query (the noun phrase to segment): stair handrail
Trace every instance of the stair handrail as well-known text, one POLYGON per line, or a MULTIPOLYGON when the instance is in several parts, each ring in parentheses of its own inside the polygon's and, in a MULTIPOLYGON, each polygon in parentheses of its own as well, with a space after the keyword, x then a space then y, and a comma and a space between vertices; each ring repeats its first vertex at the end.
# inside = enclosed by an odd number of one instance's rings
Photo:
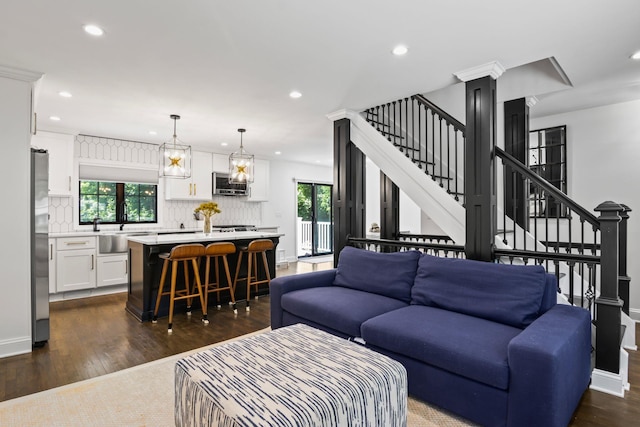
POLYGON ((436 105, 421 94, 415 94, 410 97, 415 100, 429 108, 438 114, 442 118, 451 124, 456 130, 461 132, 464 137, 466 130, 466 125, 462 123, 456 119, 448 113, 436 105))
POLYGON ((506 164, 514 169, 526 178, 535 183, 545 191, 565 205, 569 207, 581 217, 591 224, 596 229, 600 229, 600 223, 597 217, 577 203, 552 184, 531 170, 513 156, 509 154, 499 147, 495 148, 496 155, 502 159, 506 164))

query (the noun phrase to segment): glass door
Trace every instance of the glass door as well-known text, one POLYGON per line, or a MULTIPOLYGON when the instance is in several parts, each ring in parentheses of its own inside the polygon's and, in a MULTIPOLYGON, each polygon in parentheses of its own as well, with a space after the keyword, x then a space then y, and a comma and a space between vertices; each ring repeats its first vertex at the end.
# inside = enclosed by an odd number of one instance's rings
POLYGON ((299 182, 297 186, 297 201, 298 211, 297 215, 298 229, 298 257, 303 257, 329 254, 333 253, 333 223, 332 200, 332 185, 327 184, 309 183, 299 182))

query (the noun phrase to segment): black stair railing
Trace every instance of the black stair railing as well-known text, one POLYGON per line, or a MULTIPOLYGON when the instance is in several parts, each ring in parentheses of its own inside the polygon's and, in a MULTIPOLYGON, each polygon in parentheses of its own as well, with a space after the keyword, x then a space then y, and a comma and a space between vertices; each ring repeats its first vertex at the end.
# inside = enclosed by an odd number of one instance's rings
MULTIPOLYGON (((601 214, 597 217, 571 199, 567 195, 500 148, 496 147, 495 154, 503 163, 502 181, 497 185, 505 189, 501 222, 501 238, 508 248, 495 248, 494 255, 496 262, 540 264, 558 277, 559 289, 571 304, 578 305, 589 310, 597 328, 596 341, 596 368, 618 373, 619 367, 619 347, 622 337, 620 315, 629 297, 629 278, 626 273, 628 206, 606 201, 594 209, 601 214), (524 182, 529 192, 528 220, 522 228, 515 223, 516 211, 508 212, 504 207, 504 199, 516 200, 516 194, 506 194, 506 179, 515 184, 524 182)), ((458 201, 463 200, 465 126, 419 94, 368 109, 362 112, 363 117, 420 168, 458 201)), ((367 239, 351 239, 348 244, 376 251, 391 251, 415 249, 439 256, 464 257, 464 248, 445 240, 436 243, 429 237, 422 239, 410 236, 395 240, 367 239)))
POLYGON ((370 108, 362 112, 363 117, 381 134, 409 158, 414 163, 458 201, 462 201, 464 188, 463 182, 464 176, 464 125, 420 94, 370 108))
POLYGON ((496 255, 511 262, 518 257, 522 260, 544 264, 547 270, 555 272, 559 282, 565 284, 563 292, 571 304, 579 305, 593 312, 595 298, 600 276, 597 271, 600 264, 600 223, 597 217, 574 201, 564 193, 518 160, 500 148, 496 148, 496 155, 503 163, 503 182, 510 180, 514 183, 511 194, 506 194, 508 186, 504 185, 504 200, 515 198, 516 183, 524 180, 525 186, 529 191, 528 220, 528 230, 523 229, 514 222, 516 205, 510 213, 503 207, 502 223, 499 227, 502 241, 512 249, 507 251, 496 250, 496 255))

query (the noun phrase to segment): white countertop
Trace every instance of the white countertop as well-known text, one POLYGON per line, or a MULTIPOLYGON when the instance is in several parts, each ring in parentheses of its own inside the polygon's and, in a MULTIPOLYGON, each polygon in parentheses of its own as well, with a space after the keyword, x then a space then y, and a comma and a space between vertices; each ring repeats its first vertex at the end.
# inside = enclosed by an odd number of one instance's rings
POLYGON ((195 233, 166 234, 158 235, 149 235, 129 236, 127 240, 148 245, 184 243, 193 243, 211 241, 222 241, 249 240, 263 238, 267 238, 280 237, 284 235, 283 233, 266 232, 256 231, 241 231, 237 232, 214 232, 207 234, 201 232, 195 233))
MULTIPOLYGON (((194 234, 203 234, 201 227, 193 228, 186 228, 182 229, 178 228, 156 228, 140 229, 128 228, 126 227, 121 231, 117 229, 102 229, 97 232, 90 230, 64 232, 60 233, 49 233, 49 238, 68 237, 78 237, 95 236, 109 234, 123 234, 146 233, 153 235, 154 233, 173 234, 185 233, 189 236, 193 237, 194 234)), ((266 229, 277 229, 279 226, 254 226, 259 231, 266 229)), ((233 233, 225 233, 229 235, 233 233)))

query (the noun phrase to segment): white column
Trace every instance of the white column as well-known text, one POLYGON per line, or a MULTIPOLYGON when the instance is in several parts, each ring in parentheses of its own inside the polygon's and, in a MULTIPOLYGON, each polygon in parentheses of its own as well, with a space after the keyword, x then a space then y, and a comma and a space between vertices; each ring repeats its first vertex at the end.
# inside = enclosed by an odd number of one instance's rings
POLYGON ((4 185, 0 185, 0 198, 3 204, 0 225, 2 240, 0 247, 0 270, 2 274, 0 283, 0 357, 30 352, 31 348, 30 239, 30 138, 33 83, 40 78, 42 74, 0 66, 0 152, 2 152, 2 174, 5 181, 4 185))

